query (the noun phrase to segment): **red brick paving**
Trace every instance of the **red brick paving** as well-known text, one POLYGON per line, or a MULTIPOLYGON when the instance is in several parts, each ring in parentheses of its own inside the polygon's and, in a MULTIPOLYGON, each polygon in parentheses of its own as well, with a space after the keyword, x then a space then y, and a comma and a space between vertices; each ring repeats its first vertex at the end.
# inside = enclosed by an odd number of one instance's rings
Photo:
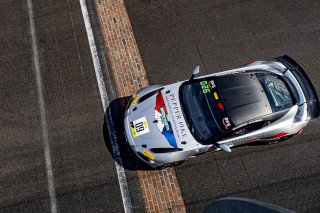
POLYGON ((138 171, 138 174, 140 182, 141 188, 145 203, 145 207, 148 212, 185 212, 185 208, 184 204, 176 177, 175 172, 173 168, 167 168, 162 170, 150 171, 138 171))
MULTIPOLYGON (((95 4, 98 16, 100 22, 100 26, 107 51, 109 62, 111 66, 111 70, 114 77, 119 97, 123 97, 130 96, 135 93, 138 89, 149 85, 143 63, 138 49, 130 22, 123 0, 96 0, 95 4)), ((150 171, 137 171, 143 197, 146 212, 185 212, 185 207, 175 173, 174 168, 166 168, 166 169, 150 171)))

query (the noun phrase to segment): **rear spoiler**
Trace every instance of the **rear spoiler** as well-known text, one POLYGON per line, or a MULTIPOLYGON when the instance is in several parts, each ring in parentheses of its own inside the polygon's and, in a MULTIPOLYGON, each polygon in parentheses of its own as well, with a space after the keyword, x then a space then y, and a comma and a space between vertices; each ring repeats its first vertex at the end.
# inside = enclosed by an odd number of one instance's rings
POLYGON ((295 77, 303 91, 306 101, 307 107, 307 111, 308 119, 319 117, 319 100, 313 85, 309 78, 308 77, 305 72, 293 59, 286 55, 284 55, 276 58, 274 59, 280 62, 288 68, 292 73, 295 77))

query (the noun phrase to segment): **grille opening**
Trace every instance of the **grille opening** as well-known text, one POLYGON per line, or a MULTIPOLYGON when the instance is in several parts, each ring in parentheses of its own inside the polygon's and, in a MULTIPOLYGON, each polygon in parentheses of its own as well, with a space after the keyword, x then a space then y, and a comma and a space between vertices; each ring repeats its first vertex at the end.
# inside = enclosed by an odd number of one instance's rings
POLYGON ((167 153, 180 151, 184 150, 181 148, 154 148, 150 149, 151 152, 156 153, 167 153))

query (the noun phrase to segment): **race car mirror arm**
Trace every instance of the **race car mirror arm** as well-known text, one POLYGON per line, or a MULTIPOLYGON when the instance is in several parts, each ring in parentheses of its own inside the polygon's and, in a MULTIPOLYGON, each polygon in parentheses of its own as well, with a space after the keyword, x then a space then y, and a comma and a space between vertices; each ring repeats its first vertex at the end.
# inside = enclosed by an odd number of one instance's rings
POLYGON ((230 152, 228 153, 232 152, 232 151, 229 146, 225 143, 220 144, 218 143, 214 143, 213 145, 220 148, 222 150, 226 152, 230 152))
POLYGON ((190 81, 194 79, 196 75, 198 75, 200 71, 200 66, 199 65, 195 67, 193 71, 193 73, 190 79, 190 81))

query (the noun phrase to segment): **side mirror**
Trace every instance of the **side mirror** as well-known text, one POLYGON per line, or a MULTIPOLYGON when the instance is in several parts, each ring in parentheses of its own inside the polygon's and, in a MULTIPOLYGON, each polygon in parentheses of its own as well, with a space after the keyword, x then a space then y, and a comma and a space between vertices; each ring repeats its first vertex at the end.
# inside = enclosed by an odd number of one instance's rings
POLYGON ((200 70, 200 66, 199 65, 195 67, 193 71, 193 73, 190 79, 191 80, 192 80, 196 77, 195 76, 199 74, 200 70))

